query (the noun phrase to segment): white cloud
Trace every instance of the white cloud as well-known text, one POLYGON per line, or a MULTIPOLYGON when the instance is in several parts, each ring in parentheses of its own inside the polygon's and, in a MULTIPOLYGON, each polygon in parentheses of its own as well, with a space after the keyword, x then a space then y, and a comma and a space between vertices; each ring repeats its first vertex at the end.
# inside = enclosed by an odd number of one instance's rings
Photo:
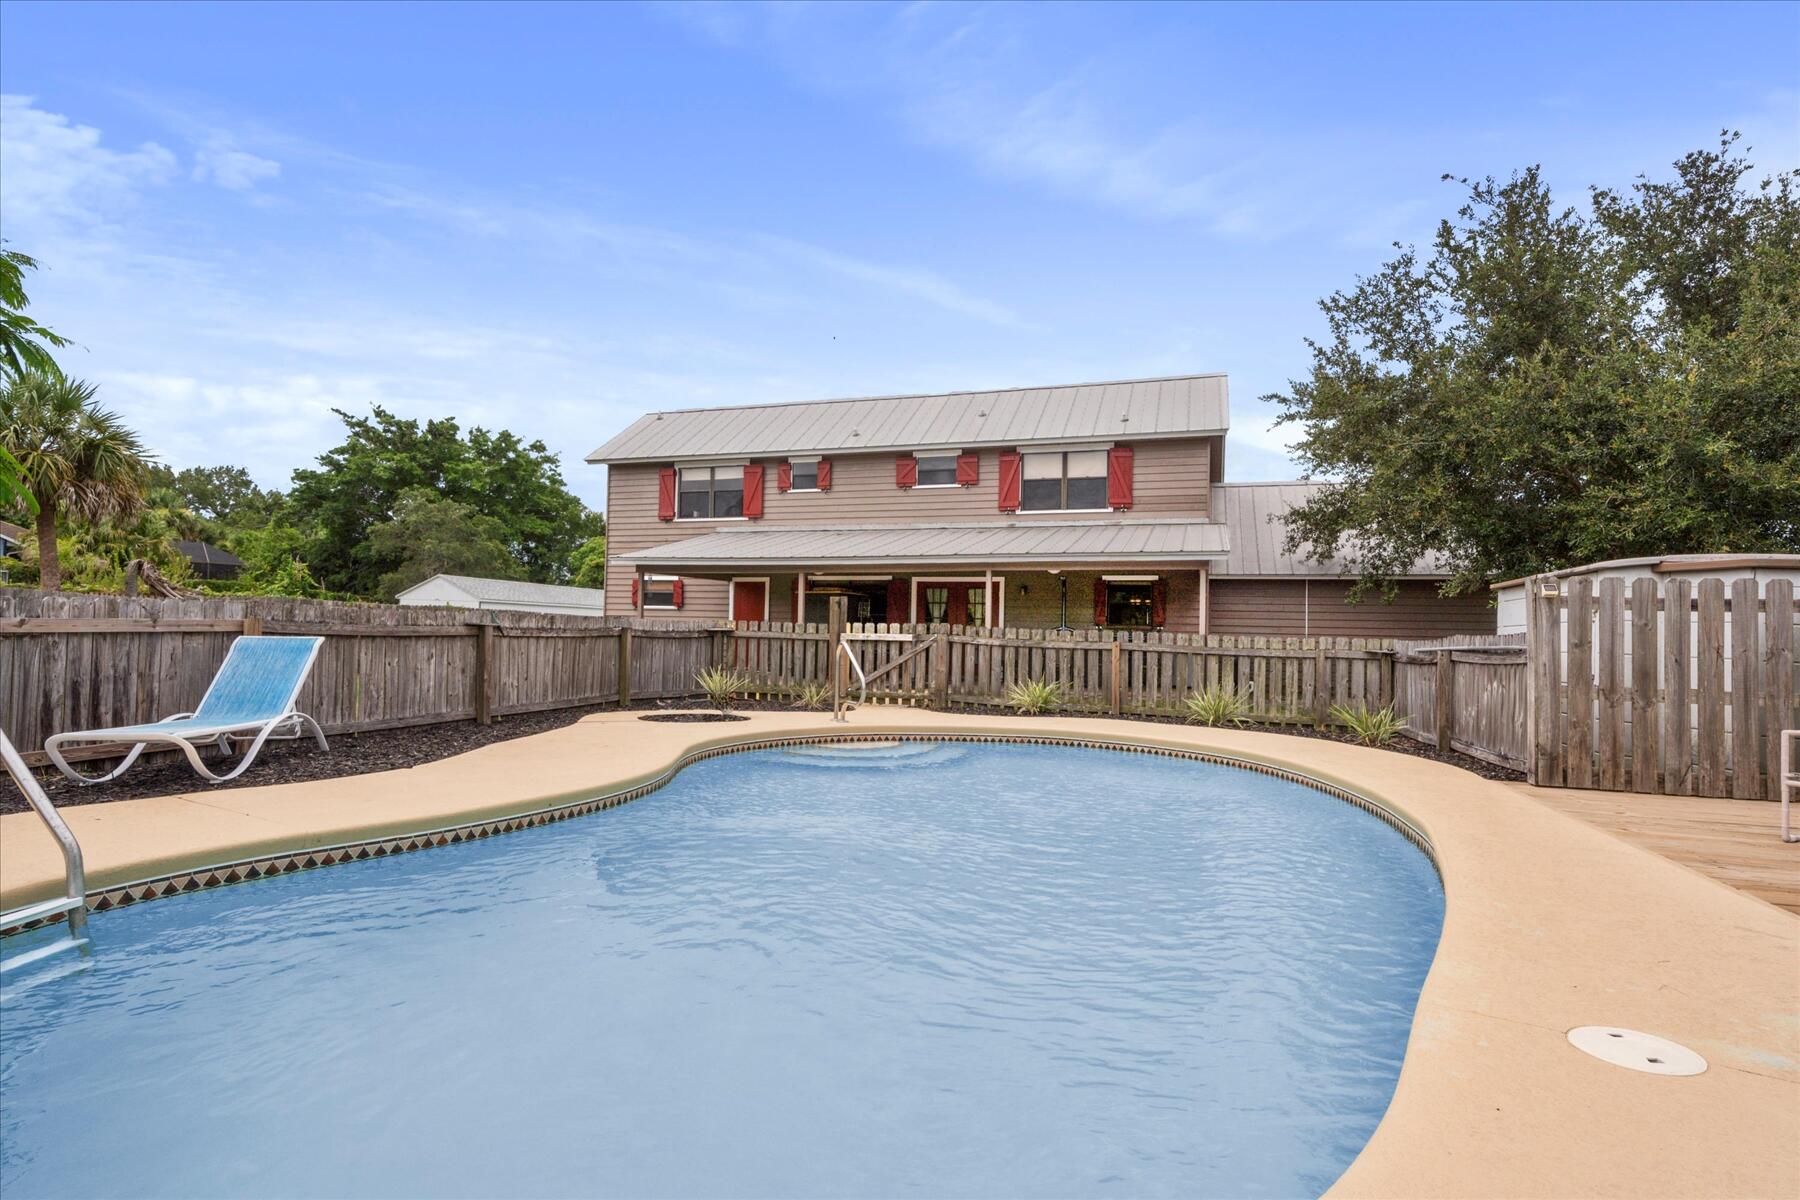
POLYGON ((99 130, 37 107, 34 96, 0 95, 0 193, 9 226, 74 220, 99 221, 132 200, 141 189, 167 182, 177 171, 176 155, 156 142, 145 142, 134 150, 120 151, 103 147, 99 130))
POLYGON ((230 190, 243 191, 254 189, 259 182, 277 177, 281 169, 279 162, 231 147, 228 141, 218 140, 197 150, 193 177, 199 182, 210 182, 230 190))

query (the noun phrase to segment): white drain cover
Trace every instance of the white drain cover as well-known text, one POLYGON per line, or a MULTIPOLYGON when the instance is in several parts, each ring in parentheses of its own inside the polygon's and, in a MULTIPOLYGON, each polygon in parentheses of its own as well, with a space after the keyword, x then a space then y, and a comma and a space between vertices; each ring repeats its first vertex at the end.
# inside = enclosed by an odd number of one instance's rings
POLYGON ((1702 1056, 1682 1045, 1644 1032, 1609 1026, 1583 1026, 1568 1031, 1568 1041, 1577 1048, 1605 1062, 1637 1071, 1668 1076, 1691 1076, 1704 1072, 1708 1065, 1702 1056))

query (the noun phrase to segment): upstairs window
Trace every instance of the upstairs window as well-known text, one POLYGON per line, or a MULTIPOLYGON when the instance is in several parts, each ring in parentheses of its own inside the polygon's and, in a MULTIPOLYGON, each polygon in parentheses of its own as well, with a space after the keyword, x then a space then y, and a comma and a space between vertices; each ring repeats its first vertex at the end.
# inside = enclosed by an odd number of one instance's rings
POLYGON ((917 467, 917 486, 923 487, 942 486, 954 486, 958 483, 957 474, 958 453, 952 452, 943 454, 915 455, 917 467))
POLYGON ((818 490, 819 460, 792 460, 790 464, 790 490, 799 491, 809 491, 818 490))
POLYGON ((744 468, 740 466, 684 467, 679 469, 679 499, 678 516, 682 519, 718 519, 739 518, 743 516, 744 468))
POLYGON ((1022 455, 1023 477, 1020 508, 1025 511, 1107 510, 1107 451, 1098 450, 1027 453, 1022 455))

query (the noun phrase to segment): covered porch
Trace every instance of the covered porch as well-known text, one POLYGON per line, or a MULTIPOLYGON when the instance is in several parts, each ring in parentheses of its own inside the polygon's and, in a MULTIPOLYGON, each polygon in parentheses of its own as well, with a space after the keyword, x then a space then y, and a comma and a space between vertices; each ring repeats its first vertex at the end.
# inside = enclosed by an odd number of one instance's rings
POLYGON ((846 597, 851 622, 1054 630, 1135 629, 1198 633, 1207 627, 1207 568, 1227 552, 1225 529, 1216 523, 1142 519, 1081 522, 1011 522, 911 527, 771 528, 713 533, 652 548, 617 560, 640 581, 631 591, 641 602, 679 578, 685 591, 711 585, 723 590, 723 615, 727 620, 823 623, 833 597, 846 597))

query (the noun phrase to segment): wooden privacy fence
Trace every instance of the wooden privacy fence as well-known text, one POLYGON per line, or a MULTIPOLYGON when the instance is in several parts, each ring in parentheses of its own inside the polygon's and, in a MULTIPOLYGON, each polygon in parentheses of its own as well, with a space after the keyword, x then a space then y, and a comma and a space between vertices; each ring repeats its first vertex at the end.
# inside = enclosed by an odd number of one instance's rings
MULTIPOLYGON (((1392 648, 1385 639, 1242 637, 1092 630, 1071 632, 920 624, 850 623, 844 629, 869 680, 872 702, 924 705, 1005 706, 1008 688, 1023 681, 1049 681, 1063 688, 1063 711, 1178 714, 1188 694, 1220 686, 1244 694, 1256 719, 1275 722, 1332 723, 1330 709, 1339 704, 1384 707, 1393 697, 1392 648)), ((832 636, 827 625, 784 622, 739 622, 733 629, 727 663, 750 680, 753 695, 770 698, 794 696, 806 686, 828 684, 832 636)))
POLYGON ((1794 586, 1786 579, 1758 581, 1684 578, 1624 580, 1575 577, 1564 590, 1548 578, 1529 581, 1528 615, 1530 779, 1543 785, 1723 797, 1778 799, 1780 731, 1800 727, 1796 680, 1794 586))
MULTIPOLYGON (((318 634, 326 639, 298 704, 334 733, 469 720, 609 702, 689 696, 695 671, 717 660, 717 633, 690 625, 659 626, 546 614, 260 598, 164 599, 0 591, 0 723, 33 764, 44 762, 40 747, 52 733, 149 722, 195 708, 237 634, 318 634)), ((87 757, 107 757, 109 752, 97 747, 87 757)))
POLYGON ((1525 770, 1529 758, 1525 635, 1467 635, 1430 641, 1399 640, 1395 644, 1395 708, 1406 722, 1404 734, 1445 751, 1452 750, 1517 770, 1525 770))

